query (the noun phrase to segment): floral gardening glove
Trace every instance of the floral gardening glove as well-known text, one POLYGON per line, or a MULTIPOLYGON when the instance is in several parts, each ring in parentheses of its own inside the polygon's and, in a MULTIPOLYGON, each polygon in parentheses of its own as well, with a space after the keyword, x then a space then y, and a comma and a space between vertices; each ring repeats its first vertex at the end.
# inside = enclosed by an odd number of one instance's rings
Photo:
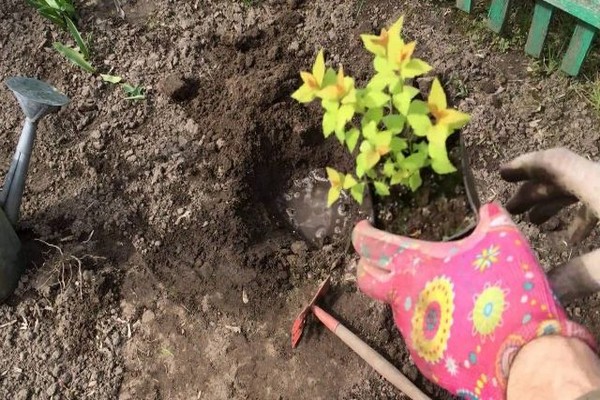
POLYGON ((528 342, 542 335, 556 334, 579 338, 595 348, 594 339, 585 329, 569 320, 550 287, 545 275, 528 243, 504 209, 495 203, 481 207, 479 224, 470 237, 454 242, 426 242, 398 236, 375 229, 365 221, 359 223, 353 233, 354 247, 361 257, 358 267, 358 284, 361 290, 369 296, 391 304, 396 325, 400 329, 417 367, 426 377, 455 394, 467 399, 503 399, 511 363, 519 349, 528 342))

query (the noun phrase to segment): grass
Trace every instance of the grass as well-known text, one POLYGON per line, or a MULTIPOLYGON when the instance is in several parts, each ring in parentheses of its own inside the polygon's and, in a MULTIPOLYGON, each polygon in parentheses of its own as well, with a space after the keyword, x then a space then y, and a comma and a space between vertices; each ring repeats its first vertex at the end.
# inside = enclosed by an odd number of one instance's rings
MULTIPOLYGON (((27 0, 28 3, 37 10, 39 14, 69 33, 76 45, 75 49, 60 42, 55 42, 53 46, 55 50, 72 63, 87 72, 95 75, 97 71, 90 61, 90 48, 91 34, 85 40, 77 28, 76 21, 76 11, 74 6, 72 0, 27 0)), ((144 88, 140 86, 133 86, 123 81, 120 76, 104 74, 100 74, 103 81, 112 84, 121 84, 126 96, 125 100, 141 100, 145 99, 144 88)), ((245 2, 255 3, 260 0, 242 0, 245 2)))
MULTIPOLYGON (((511 50, 523 52, 532 20, 534 0, 518 2, 513 2, 513 7, 506 23, 506 32, 502 35, 498 35, 489 30, 487 26, 487 15, 489 2, 477 2, 471 15, 456 10, 455 25, 464 27, 463 32, 471 41, 480 46, 490 46, 497 51, 504 53, 511 50)), ((563 57, 566 51, 577 22, 576 18, 557 9, 553 16, 541 56, 537 59, 531 58, 527 71, 533 75, 543 78, 557 73, 560 69, 563 57)), ((600 60, 600 40, 596 40, 583 65, 580 76, 571 80, 571 90, 590 104, 600 116, 600 60)), ((453 81, 454 86, 458 88, 458 93, 462 95, 466 92, 457 81, 453 81)))
POLYGON ((596 73, 595 78, 593 79, 587 79, 583 82, 575 83, 572 87, 577 94, 587 102, 588 102, 595 111, 600 115, 600 73, 596 73))

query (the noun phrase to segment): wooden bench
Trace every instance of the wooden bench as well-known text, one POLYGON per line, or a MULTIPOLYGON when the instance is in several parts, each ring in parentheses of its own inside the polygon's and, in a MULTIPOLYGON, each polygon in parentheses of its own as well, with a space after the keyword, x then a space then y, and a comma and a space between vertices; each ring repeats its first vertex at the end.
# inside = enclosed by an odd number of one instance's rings
MULTIPOLYGON (((535 57, 539 57, 542 51, 554 9, 557 8, 574 16, 578 21, 566 53, 562 62, 561 69, 569 75, 576 76, 579 72, 592 44, 596 32, 600 27, 600 0, 536 0, 532 24, 529 33, 525 51, 535 57)), ((511 0, 492 0, 489 12, 489 28, 500 34, 504 27, 511 0)), ((457 7, 466 12, 471 12, 474 0, 457 0, 457 7)))

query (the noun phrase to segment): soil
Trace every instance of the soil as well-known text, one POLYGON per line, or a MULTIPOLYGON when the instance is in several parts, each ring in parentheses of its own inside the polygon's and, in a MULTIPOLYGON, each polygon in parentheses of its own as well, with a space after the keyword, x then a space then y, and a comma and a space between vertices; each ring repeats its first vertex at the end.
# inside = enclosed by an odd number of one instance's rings
MULTIPOLYGON (((70 106, 41 122, 18 230, 30 254, 29 266, 15 294, 0 309, 0 397, 18 399, 402 399, 401 395, 323 328, 312 322, 297 350, 291 351, 289 332, 292 321, 325 276, 333 275, 333 287, 323 303, 358 335, 380 351, 433 398, 451 398, 422 378, 411 362, 386 307, 357 293, 354 280, 356 258, 343 237, 315 250, 290 230, 274 201, 290 181, 329 164, 343 168, 348 161, 336 142, 322 140, 318 110, 294 103, 289 96, 298 84, 298 70, 308 68, 318 48, 326 48, 329 62, 344 64, 348 72, 364 80, 370 70, 369 56, 361 49, 358 33, 378 30, 405 13, 407 37, 418 40, 418 55, 430 61, 449 88, 457 106, 474 117, 464 132, 482 199, 506 201, 514 187, 501 182, 497 172, 500 163, 524 152, 561 145, 593 158, 599 157, 598 114, 571 88, 573 81, 558 73, 543 77, 526 73, 530 61, 518 47, 502 53, 494 46, 473 41, 451 1, 264 0, 251 6, 227 0, 123 1, 123 19, 112 0, 78 1, 81 29, 93 34, 93 63, 149 90, 145 102, 124 101, 121 90, 71 66, 51 48, 52 41, 69 39, 20 0, 5 0, 0 5, 0 80, 17 74, 45 79, 73 98, 70 106)), ((519 221, 547 267, 589 250, 597 236, 572 249, 561 242, 565 216, 538 227, 519 221)), ((0 88, 0 174, 6 173, 23 118, 10 92, 0 88)), ((569 312, 600 336, 600 296, 569 305, 569 312)), ((423 204, 414 213, 424 215, 423 204)))

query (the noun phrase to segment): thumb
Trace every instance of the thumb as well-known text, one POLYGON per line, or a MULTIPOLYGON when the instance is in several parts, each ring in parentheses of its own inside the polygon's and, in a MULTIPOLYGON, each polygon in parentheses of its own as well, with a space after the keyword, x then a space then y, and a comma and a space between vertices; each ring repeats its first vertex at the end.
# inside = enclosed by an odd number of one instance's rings
POLYGON ((391 273, 388 271, 373 265, 364 259, 360 259, 357 268, 357 284, 359 288, 363 293, 372 298, 387 303, 392 303, 395 292, 391 278, 391 273))
POLYGON ((390 269, 388 265, 393 256, 396 254, 404 242, 403 238, 375 228, 365 219, 356 225, 352 234, 352 240, 354 248, 361 258, 371 264, 381 268, 390 269))
POLYGON ((391 262, 395 254, 397 254, 403 242, 402 238, 377 229, 372 226, 366 221, 361 221, 355 228, 353 232, 353 243, 356 250, 361 257, 357 267, 357 282, 360 290, 370 297, 384 302, 391 303, 396 292, 395 284, 393 280, 393 266, 391 262))

